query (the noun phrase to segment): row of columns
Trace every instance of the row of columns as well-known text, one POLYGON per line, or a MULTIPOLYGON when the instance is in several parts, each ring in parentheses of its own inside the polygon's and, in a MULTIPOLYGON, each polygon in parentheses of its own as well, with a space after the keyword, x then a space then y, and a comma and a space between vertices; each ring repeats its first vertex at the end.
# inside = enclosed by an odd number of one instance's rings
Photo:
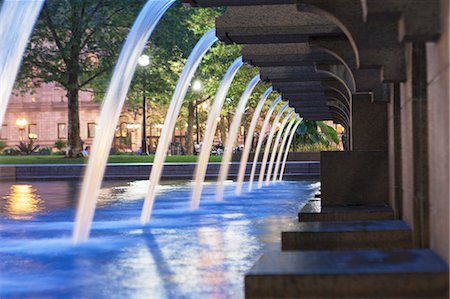
POLYGON ((389 204, 394 210, 397 218, 404 220, 412 227, 415 247, 434 247, 448 262, 448 195, 449 166, 448 147, 449 90, 448 75, 448 1, 442 0, 282 0, 182 0, 193 6, 229 6, 226 12, 216 20, 217 35, 222 42, 243 44, 243 61, 260 68, 261 79, 272 82, 273 86, 305 120, 331 120, 344 126, 348 135, 348 152, 322 152, 321 159, 322 205, 346 205, 389 204))

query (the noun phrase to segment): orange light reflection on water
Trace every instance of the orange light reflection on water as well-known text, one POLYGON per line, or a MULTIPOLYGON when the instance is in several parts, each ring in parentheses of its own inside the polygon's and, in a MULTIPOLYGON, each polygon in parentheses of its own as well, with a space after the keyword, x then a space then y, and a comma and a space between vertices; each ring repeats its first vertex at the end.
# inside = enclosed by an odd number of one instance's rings
POLYGON ((11 186, 8 194, 2 198, 6 200, 4 208, 4 212, 10 217, 14 219, 31 219, 35 216, 32 214, 39 212, 43 210, 43 205, 42 201, 33 186, 28 184, 17 184, 11 186))

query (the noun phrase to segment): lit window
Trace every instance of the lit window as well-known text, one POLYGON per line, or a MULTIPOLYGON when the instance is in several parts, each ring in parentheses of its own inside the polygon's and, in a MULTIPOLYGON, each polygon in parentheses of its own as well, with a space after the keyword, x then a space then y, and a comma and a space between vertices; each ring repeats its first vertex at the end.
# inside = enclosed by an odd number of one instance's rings
POLYGON ((8 127, 5 123, 4 125, 2 125, 0 132, 0 139, 2 140, 6 140, 8 139, 7 135, 7 131, 8 127))
POLYGON ((88 138, 95 138, 96 124, 94 123, 89 123, 87 124, 88 128, 88 138))
POLYGON ((28 127, 28 134, 37 134, 37 125, 35 124, 29 124, 28 127))
POLYGON ((65 123, 58 123, 57 128, 58 139, 66 139, 67 137, 67 128, 65 123))

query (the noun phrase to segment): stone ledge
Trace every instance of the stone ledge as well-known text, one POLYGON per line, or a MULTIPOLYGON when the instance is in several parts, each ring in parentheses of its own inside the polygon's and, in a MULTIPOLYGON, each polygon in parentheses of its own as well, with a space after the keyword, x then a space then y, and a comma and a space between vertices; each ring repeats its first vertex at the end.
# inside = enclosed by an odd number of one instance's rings
POLYGON ((389 207, 384 205, 376 206, 372 205, 352 206, 329 206, 321 207, 321 201, 316 199, 310 201, 302 208, 298 214, 298 218, 300 222, 323 221, 341 221, 364 220, 394 220, 394 211, 389 207))
POLYGON ((350 221, 306 222, 294 223, 286 230, 282 232, 282 250, 330 250, 353 249, 383 249, 410 248, 413 246, 411 229, 405 222, 398 220, 384 220, 382 221, 350 221))
POLYGON ((245 298, 409 298, 448 298, 449 292, 449 286, 448 265, 437 255, 433 251, 426 249, 409 249, 405 250, 382 251, 376 250, 330 251, 272 252, 264 254, 255 264, 245 277, 245 298))

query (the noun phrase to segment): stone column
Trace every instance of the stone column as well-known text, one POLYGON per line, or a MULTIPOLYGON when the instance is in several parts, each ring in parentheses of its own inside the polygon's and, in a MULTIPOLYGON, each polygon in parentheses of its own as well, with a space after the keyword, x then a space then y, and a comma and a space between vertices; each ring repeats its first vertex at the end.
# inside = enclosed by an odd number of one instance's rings
POLYGON ((389 141, 388 146, 389 168, 389 202, 394 211, 396 219, 401 219, 402 213, 401 163, 401 128, 400 105, 400 89, 399 84, 394 84, 388 105, 388 129, 389 141))
POLYGON ((321 152, 321 158, 322 206, 345 205, 384 204, 388 203, 388 194, 389 172, 387 150, 388 139, 387 112, 387 104, 382 102, 372 102, 371 94, 354 94, 352 101, 352 150, 347 152, 321 152))

